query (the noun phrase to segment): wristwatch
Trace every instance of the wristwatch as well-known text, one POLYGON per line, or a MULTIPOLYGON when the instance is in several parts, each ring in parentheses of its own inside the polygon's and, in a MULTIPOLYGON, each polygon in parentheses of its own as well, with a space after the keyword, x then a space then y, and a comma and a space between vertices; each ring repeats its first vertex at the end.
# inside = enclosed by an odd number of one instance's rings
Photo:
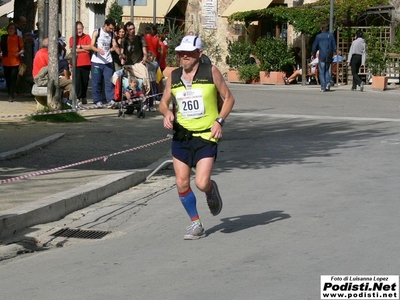
POLYGON ((218 118, 217 117, 215 121, 218 122, 222 127, 225 121, 223 118, 219 117, 218 118))

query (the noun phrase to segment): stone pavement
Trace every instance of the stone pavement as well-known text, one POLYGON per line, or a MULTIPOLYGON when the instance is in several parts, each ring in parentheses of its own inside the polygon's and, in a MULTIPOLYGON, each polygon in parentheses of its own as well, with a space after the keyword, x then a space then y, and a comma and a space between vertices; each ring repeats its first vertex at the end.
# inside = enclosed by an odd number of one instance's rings
MULTIPOLYGON (((163 128, 161 115, 156 112, 147 112, 145 118, 137 118, 135 114, 118 117, 118 111, 113 109, 90 109, 80 112, 88 121, 80 123, 54 123, 30 121, 25 117, 9 117, 13 115, 28 115, 36 112, 36 103, 31 95, 18 96, 13 103, 9 103, 4 92, 0 96, 0 181, 61 167, 127 150, 133 151, 109 157, 106 161, 100 160, 79 165, 48 174, 39 175, 26 179, 0 184, 0 236, 4 238, 15 234, 20 230, 33 225, 58 219, 75 210, 89 205, 142 182, 163 160, 167 160, 170 143, 166 138, 170 132, 163 128), (148 146, 141 149, 135 149, 143 145, 148 146)), ((85 108, 91 108, 94 104, 87 104, 85 108)))

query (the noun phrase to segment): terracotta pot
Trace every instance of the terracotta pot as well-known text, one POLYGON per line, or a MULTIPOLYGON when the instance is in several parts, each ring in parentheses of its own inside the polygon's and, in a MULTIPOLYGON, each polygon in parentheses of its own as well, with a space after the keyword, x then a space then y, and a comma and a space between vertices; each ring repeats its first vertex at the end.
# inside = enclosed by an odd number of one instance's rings
POLYGON ((167 78, 171 75, 172 71, 178 68, 179 67, 166 67, 163 72, 164 77, 167 78))
POLYGON ((286 75, 286 73, 284 72, 276 71, 278 72, 272 71, 273 72, 260 71, 260 83, 263 84, 270 84, 281 85, 285 85, 284 79, 283 79, 286 75))
POLYGON ((229 70, 227 73, 227 78, 228 82, 235 83, 243 83, 245 82, 239 79, 239 74, 238 70, 229 70))
POLYGON ((388 77, 384 76, 372 76, 372 90, 379 91, 383 91, 387 89, 388 77))

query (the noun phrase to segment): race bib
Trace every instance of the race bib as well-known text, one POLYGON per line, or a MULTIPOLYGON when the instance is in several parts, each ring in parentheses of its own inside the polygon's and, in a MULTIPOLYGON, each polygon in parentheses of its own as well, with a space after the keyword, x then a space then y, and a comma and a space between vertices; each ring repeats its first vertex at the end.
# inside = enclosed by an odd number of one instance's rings
POLYGON ((193 90, 188 90, 177 92, 176 99, 178 103, 179 111, 184 118, 198 118, 204 116, 205 112, 203 95, 201 89, 197 89, 193 90))

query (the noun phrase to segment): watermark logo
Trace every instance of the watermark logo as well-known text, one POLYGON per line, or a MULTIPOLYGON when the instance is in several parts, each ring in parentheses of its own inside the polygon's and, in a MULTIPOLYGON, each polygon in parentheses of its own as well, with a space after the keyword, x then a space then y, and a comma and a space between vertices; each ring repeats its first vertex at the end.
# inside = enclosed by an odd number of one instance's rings
POLYGON ((388 300, 399 299, 399 275, 321 275, 321 299, 327 299, 331 300, 340 299, 377 299, 388 300))

